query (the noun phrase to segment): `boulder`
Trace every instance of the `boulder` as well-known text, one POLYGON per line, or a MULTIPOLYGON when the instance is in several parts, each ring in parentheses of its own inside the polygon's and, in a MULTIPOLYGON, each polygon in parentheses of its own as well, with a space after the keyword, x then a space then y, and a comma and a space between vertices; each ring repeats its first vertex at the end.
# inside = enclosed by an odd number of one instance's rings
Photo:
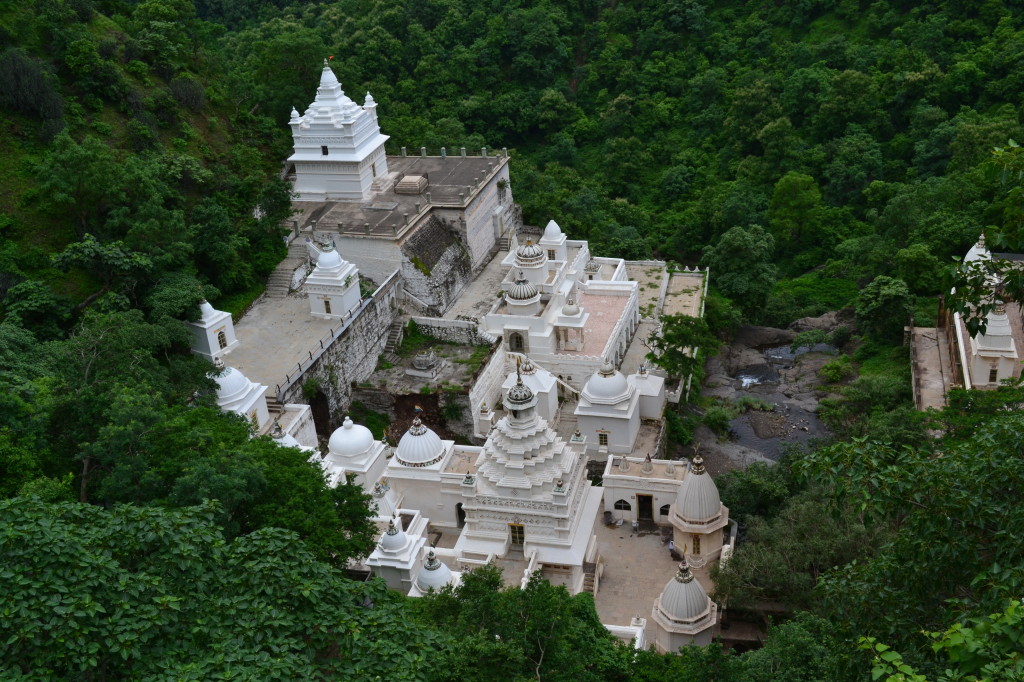
POLYGON ((796 320, 789 325, 789 329, 797 333, 813 330, 831 331, 840 326, 852 324, 853 319, 851 310, 849 308, 839 311, 831 311, 816 317, 805 317, 796 320))
POLYGON ((760 348, 790 344, 794 339, 797 333, 791 330, 767 327, 751 326, 747 325, 739 328, 733 337, 733 345, 740 345, 752 348, 760 348))

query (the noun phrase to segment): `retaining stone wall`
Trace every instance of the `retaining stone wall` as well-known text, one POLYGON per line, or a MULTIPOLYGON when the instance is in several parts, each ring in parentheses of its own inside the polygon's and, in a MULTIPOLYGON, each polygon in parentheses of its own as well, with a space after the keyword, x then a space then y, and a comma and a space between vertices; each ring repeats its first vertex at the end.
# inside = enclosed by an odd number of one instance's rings
POLYGON ((331 344, 312 360, 299 376, 282 388, 277 398, 283 403, 307 403, 302 394, 302 387, 309 380, 315 377, 327 398, 333 427, 339 423, 351 400, 351 386, 370 377, 375 369, 379 355, 383 352, 391 326, 397 315, 396 300, 401 279, 393 277, 376 291, 347 327, 336 336, 331 344))

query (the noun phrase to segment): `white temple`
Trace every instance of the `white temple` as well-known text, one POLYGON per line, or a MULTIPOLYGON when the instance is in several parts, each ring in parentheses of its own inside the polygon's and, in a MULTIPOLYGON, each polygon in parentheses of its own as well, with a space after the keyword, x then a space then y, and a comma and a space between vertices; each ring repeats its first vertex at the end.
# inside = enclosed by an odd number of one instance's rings
MULTIPOLYGON (((597 593, 604 565, 597 536, 601 517, 616 536, 643 527, 646 536, 663 527, 667 586, 655 601, 656 587, 613 631, 642 647, 647 623, 657 630, 656 645, 668 649, 710 638, 718 612, 687 568, 671 579, 667 530, 696 569, 721 554, 729 514, 698 459, 691 465, 655 458, 664 437, 659 428, 667 398, 665 378, 638 366, 641 291, 633 276, 646 282, 644 316, 659 315, 667 295, 698 302, 683 314, 699 314, 706 278, 702 272, 672 293, 676 275, 657 262, 627 264, 624 259, 594 257, 586 240, 570 240, 554 220, 520 244, 522 220, 509 192, 508 154, 416 153, 392 156, 390 170, 372 96, 361 107, 348 98, 325 62, 315 100, 303 114, 292 110, 294 188, 300 202, 325 202, 325 206, 300 204, 307 221, 293 225, 297 235, 308 230, 307 249, 315 267, 301 270, 310 315, 327 320, 346 319, 345 334, 335 335, 331 361, 346 385, 364 381, 363 369, 402 325, 394 319, 397 310, 461 342, 492 342, 491 353, 464 388, 477 445, 461 445, 437 435, 420 409, 394 447, 347 416, 329 438, 324 455, 312 456, 332 487, 351 479, 374 499, 380 539, 363 565, 394 589, 414 597, 459 584, 464 571, 492 562, 504 566, 508 583, 525 585, 536 572, 574 592, 597 593), (396 290, 392 299, 360 298, 359 272, 396 290), (587 463, 606 460, 601 488, 587 480, 587 463), (368 355, 346 365, 348 349, 368 355), (360 320, 373 320, 364 331, 356 332, 360 320), (639 617, 654 606, 652 622, 639 617)), ((259 433, 271 433, 282 445, 317 445, 308 406, 300 406, 294 421, 264 386, 229 368, 218 379, 218 404, 251 420, 259 433)), ((307 363, 305 359, 277 390, 280 401, 295 395, 307 363)), ((199 322, 202 338, 216 340, 217 322, 199 322)), ((346 399, 335 394, 328 408, 341 417, 346 399)), ((205 341, 211 356, 224 349, 205 341)))
POLYGON ((638 283, 628 279, 624 260, 615 258, 592 258, 587 241, 568 240, 555 221, 550 221, 537 245, 528 240, 519 246, 501 262, 509 268, 502 282, 503 295, 483 318, 480 324, 485 332, 503 338, 509 351, 529 355, 537 365, 550 368, 557 367, 561 381, 577 390, 584 378, 600 368, 604 358, 609 358, 617 365, 622 359, 639 323, 638 283))
POLYGON ((712 632, 718 618, 717 605, 712 602, 704 589, 692 574, 686 562, 682 561, 676 574, 666 585, 662 593, 655 602, 652 612, 652 617, 656 630, 655 645, 659 653, 676 652, 681 646, 696 645, 701 646, 710 644, 712 640, 712 632))
POLYGON ((351 314, 361 303, 358 272, 356 266, 342 258, 332 243, 319 248, 310 241, 307 246, 316 263, 314 270, 307 277, 303 288, 308 297, 311 313, 314 317, 329 318, 343 318, 351 314))
POLYGON ((323 70, 315 99, 301 116, 293 107, 289 123, 293 133, 294 152, 287 161, 295 166, 296 175, 294 189, 298 201, 362 201, 388 183, 394 184, 389 173, 384 147, 389 136, 381 134, 374 100, 368 92, 362 107, 354 103, 344 92, 328 61, 324 60, 323 70))
POLYGON ((586 479, 586 456, 556 435, 545 419, 537 415, 537 397, 520 379, 506 394, 504 404, 507 415, 500 420, 484 445, 477 462, 476 475, 468 474, 464 485, 472 497, 465 502, 466 526, 455 548, 480 554, 490 551, 501 557, 511 550, 518 550, 544 564, 562 566, 569 574, 570 592, 580 591, 583 583, 583 562, 594 560, 593 525, 603 493, 586 479))

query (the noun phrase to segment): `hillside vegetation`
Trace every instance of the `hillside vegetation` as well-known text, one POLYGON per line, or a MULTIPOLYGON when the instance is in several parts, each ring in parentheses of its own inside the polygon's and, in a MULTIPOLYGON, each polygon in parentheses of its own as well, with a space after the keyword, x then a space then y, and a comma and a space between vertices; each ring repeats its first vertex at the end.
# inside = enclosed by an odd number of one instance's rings
POLYGON ((949 264, 989 228, 996 250, 1024 249, 1019 243, 1024 31, 1024 8, 1017 2, 805 0, 800 2, 353 0, 319 3, 206 0, 0 0, 0 497, 0 591, 14 607, 0 610, 0 670, 6 679, 387 679, 834 680, 921 674, 936 679, 1014 679, 1024 576, 1020 490, 1019 388, 954 396, 946 413, 929 417, 946 439, 929 442, 907 404, 904 356, 894 349, 910 311, 927 322, 950 283, 949 264), (214 409, 209 365, 191 356, 181 320, 197 317, 200 298, 240 314, 285 252, 279 223, 291 212, 281 166, 289 151, 288 113, 309 104, 326 56, 354 100, 372 91, 390 148, 509 147, 513 190, 530 225, 553 220, 601 254, 711 266, 713 287, 707 318, 716 333, 741 321, 775 325, 851 305, 857 310, 862 374, 833 407, 837 442, 791 457, 772 474, 756 470, 722 481, 723 497, 751 523, 748 572, 721 587, 736 602, 770 599, 810 611, 772 629, 766 648, 737 657, 712 646, 665 657, 615 647, 586 602, 539 583, 522 593, 497 592, 494 575, 483 571, 457 593, 414 604, 344 580, 336 569, 373 548, 368 499, 355 485, 330 490, 301 454, 249 436, 247 425, 214 409), (201 655, 182 663, 182 634, 201 655))

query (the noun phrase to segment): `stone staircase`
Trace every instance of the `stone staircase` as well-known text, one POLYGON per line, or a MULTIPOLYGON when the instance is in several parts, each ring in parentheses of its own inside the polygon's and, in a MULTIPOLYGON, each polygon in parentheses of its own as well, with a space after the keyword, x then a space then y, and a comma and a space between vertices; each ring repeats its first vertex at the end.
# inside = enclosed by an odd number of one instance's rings
POLYGON ((407 320, 405 316, 401 316, 392 323, 386 343, 382 355, 384 359, 392 364, 397 364, 401 358, 396 354, 402 341, 407 320))
POLYGON ((272 417, 281 415, 284 411, 284 405, 278 400, 276 396, 272 396, 268 394, 266 397, 266 402, 268 410, 272 417))
POLYGON ((584 576, 583 585, 583 591, 596 596, 597 590, 597 562, 583 562, 583 569, 584 576))
POLYGON ((289 243, 288 254, 278 265, 268 278, 265 294, 269 298, 285 298, 290 291, 293 272, 308 260, 308 253, 304 239, 300 237, 289 243))

